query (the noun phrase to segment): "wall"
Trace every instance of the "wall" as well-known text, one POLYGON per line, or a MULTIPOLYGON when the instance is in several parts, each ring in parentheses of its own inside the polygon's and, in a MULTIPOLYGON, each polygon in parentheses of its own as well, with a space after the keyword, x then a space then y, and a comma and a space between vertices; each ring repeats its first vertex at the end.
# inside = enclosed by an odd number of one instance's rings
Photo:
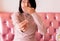
POLYGON ((2 5, 1 7, 0 5, 0 8, 3 7, 3 11, 2 9, 0 11, 2 11, 14 12, 18 11, 19 4, 19 0, 1 0, 3 1, 0 0, 0 1, 2 5))
POLYGON ((60 12, 60 7, 59 3, 60 5, 60 0, 36 0, 37 2, 37 11, 40 12, 60 12))
POLYGON ((0 0, 0 11, 3 11, 3 7, 2 4, 3 0, 0 0))
MULTIPOLYGON (((59 3, 60 5, 60 0, 36 0, 37 4, 37 8, 36 11, 39 12, 60 12, 60 7, 59 3)), ((2 4, 3 2, 2 6, 3 4, 3 11, 16 12, 18 11, 19 4, 19 0, 3 0, 2 4)), ((1 3, 1 0, 0 1, 1 3)), ((1 8, 1 5, 0 7, 1 8)), ((0 10, 1 12, 1 9, 0 10)))

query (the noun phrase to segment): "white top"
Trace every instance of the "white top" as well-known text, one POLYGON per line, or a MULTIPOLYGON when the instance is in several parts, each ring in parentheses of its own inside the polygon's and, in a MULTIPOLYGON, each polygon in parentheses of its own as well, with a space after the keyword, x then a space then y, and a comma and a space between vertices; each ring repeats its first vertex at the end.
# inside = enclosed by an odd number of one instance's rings
POLYGON ((44 35, 46 30, 45 28, 44 30, 42 23, 41 25, 41 20, 38 20, 41 18, 38 18, 37 14, 31 14, 33 15, 26 14, 25 13, 23 17, 22 16, 21 17, 19 13, 15 13, 12 15, 12 19, 14 27, 15 34, 14 41, 36 41, 34 37, 35 35, 35 33, 38 27, 38 32, 44 35), (29 22, 27 26, 27 30, 25 32, 21 32, 19 28, 20 28, 20 27, 19 23, 24 20, 23 18, 24 18, 27 19, 29 22), (26 17, 24 17, 24 16, 25 16, 26 17))

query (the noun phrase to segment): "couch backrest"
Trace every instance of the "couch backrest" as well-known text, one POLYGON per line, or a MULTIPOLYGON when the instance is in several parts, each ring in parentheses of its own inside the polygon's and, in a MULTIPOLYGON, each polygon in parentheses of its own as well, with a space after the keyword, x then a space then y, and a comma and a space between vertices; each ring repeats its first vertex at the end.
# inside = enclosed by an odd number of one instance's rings
MULTIPOLYGON (((45 36, 44 35, 44 39, 42 35, 40 35, 37 31, 36 34, 37 41, 56 41, 56 28, 57 30, 60 26, 60 13, 43 13, 39 12, 38 14, 41 18, 47 30, 47 32, 45 36)), ((1 34, 2 38, 0 38, 4 41, 12 41, 14 38, 14 31, 12 22, 11 18, 11 14, 13 13, 7 12, 0 12, 0 17, 2 21, 2 33, 1 34)))

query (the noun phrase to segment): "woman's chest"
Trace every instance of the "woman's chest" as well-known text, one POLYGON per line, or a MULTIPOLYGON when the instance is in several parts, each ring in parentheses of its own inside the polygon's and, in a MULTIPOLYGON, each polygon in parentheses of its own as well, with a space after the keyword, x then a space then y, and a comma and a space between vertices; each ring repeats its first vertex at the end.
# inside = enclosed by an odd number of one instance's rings
POLYGON ((17 17, 20 17, 18 18, 21 23, 23 21, 26 20, 28 21, 28 24, 26 24, 26 27, 36 27, 37 26, 34 21, 32 16, 28 14, 25 14, 17 17))

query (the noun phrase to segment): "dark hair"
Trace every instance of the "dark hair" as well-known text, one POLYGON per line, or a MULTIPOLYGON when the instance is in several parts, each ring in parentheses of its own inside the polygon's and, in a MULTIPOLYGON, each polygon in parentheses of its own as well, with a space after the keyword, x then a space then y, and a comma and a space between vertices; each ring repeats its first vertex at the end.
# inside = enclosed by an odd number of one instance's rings
MULTIPOLYGON (((36 9, 36 4, 35 0, 29 0, 29 2, 32 8, 36 9)), ((22 0, 20 0, 19 5, 19 12, 22 13, 23 13, 23 11, 21 5, 22 0)))

